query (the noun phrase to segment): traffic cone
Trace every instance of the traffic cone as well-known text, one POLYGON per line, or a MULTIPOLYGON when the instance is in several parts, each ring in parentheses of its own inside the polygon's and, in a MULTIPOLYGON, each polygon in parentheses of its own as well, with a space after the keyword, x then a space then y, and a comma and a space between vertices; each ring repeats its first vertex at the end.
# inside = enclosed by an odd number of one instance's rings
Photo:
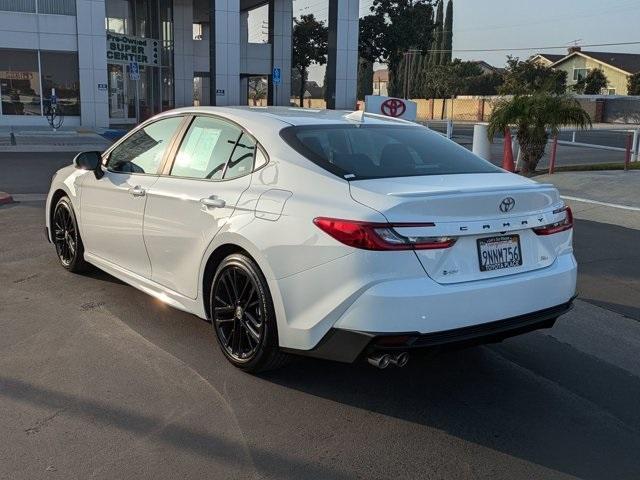
POLYGON ((510 172, 515 172, 514 157, 513 157, 511 132, 509 128, 506 128, 504 136, 503 157, 502 168, 510 172))

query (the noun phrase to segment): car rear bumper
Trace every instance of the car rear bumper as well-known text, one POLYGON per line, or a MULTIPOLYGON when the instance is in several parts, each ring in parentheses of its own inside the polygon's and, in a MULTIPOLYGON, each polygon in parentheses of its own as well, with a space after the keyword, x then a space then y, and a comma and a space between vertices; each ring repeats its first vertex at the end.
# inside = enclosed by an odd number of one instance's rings
POLYGON ((455 344, 491 342, 537 329, 551 327, 557 317, 570 309, 576 290, 577 264, 572 254, 560 255, 550 267, 534 271, 487 280, 450 285, 437 284, 427 277, 385 281, 376 284, 363 292, 347 309, 312 349, 295 351, 300 354, 352 363, 363 352, 373 349, 392 349, 427 348, 455 344))
POLYGON ((385 333, 359 332, 334 328, 329 331, 322 340, 314 349, 305 351, 288 350, 289 352, 311 357, 326 359, 348 363, 352 363, 362 356, 375 351, 405 351, 419 349, 449 348, 470 346, 482 344, 499 342, 507 338, 542 329, 553 327, 557 318, 571 309, 573 305, 572 301, 539 311, 503 320, 445 331, 422 334, 415 332, 409 332, 389 334, 385 333))

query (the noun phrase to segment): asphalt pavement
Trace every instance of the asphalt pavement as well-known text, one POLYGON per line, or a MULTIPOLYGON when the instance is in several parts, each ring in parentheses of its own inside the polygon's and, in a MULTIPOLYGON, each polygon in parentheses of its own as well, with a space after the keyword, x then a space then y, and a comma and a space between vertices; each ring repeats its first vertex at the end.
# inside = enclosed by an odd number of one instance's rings
MULTIPOLYGON (((563 144, 558 145, 556 164, 560 166, 596 164, 601 163, 624 163, 626 152, 563 144)), ((575 142, 608 147, 625 148, 629 129, 635 126, 620 125, 619 130, 614 130, 610 126, 606 129, 593 129, 576 132, 575 142)), ((474 125, 470 123, 455 123, 453 130, 453 140, 470 149, 472 148, 473 133, 474 125)), ((499 134, 494 140, 491 147, 491 162, 497 165, 501 165, 503 157, 503 137, 499 134)), ((539 164, 540 169, 548 168, 550 159, 551 149, 549 145, 539 164)), ((446 126, 442 121, 428 122, 429 127, 441 133, 446 132, 446 126)), ((568 141, 573 140, 573 132, 565 131, 559 135, 559 140, 568 141)))
MULTIPOLYGON (((43 202, 34 200, 0 208, 0 479, 134 478, 295 479, 457 478, 528 479, 537 478, 640 479, 640 293, 640 256, 633 251, 640 241, 640 229, 632 228, 638 213, 600 205, 613 223, 592 220, 590 206, 579 203, 575 248, 580 267, 578 299, 574 310, 562 317, 553 329, 532 333, 497 344, 445 353, 432 358, 413 357, 406 368, 381 371, 365 364, 347 365, 302 358, 286 369, 259 376, 246 375, 230 366, 219 351, 210 324, 172 308, 97 270, 81 276, 63 271, 43 234, 43 202)), ((45 193, 52 162, 69 160, 37 157, 9 160, 44 173, 30 182, 17 173, 12 177, 24 194, 45 193)), ((16 194, 6 177, 6 156, 0 154, 0 188, 16 194)))

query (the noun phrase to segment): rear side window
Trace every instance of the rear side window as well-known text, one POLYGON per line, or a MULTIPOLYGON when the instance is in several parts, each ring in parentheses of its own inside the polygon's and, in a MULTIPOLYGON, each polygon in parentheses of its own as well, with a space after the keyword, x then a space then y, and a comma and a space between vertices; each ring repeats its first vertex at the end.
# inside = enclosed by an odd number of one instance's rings
POLYGON ((380 178, 410 176, 502 172, 498 168, 474 155, 466 149, 423 127, 384 125, 339 125, 304 126, 289 127, 281 131, 282 138, 292 147, 315 163, 337 175, 350 179, 380 178))
POLYGON ((180 146, 170 174, 172 176, 186 177, 202 179, 222 179, 227 162, 230 158, 242 133, 237 126, 219 119, 211 117, 202 116, 194 119, 180 146))
POLYGON ((256 142, 244 132, 238 141, 227 166, 224 175, 224 179, 229 179, 239 177, 251 172, 253 170, 254 160, 256 149, 256 142))
POLYGON ((161 119, 138 130, 126 139, 111 152, 107 164, 108 169, 115 172, 156 174, 169 144, 182 121, 183 116, 161 119))

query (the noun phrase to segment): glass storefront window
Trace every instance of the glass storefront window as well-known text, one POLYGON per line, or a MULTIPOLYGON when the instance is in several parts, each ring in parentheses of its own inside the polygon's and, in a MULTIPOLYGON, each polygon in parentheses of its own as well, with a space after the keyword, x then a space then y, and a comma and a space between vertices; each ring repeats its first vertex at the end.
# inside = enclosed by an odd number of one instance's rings
POLYGON ((0 11, 11 11, 15 12, 36 13, 36 4, 35 0, 0 0, 0 11))
POLYGON ((139 64, 140 80, 131 80, 128 62, 118 61, 115 56, 108 63, 109 97, 110 116, 114 122, 130 123, 143 120, 156 114, 174 107, 173 60, 173 11, 172 0, 106 0, 107 30, 122 35, 147 39, 151 42, 158 41, 160 49, 154 66, 147 62, 139 64))
POLYGON ((133 14, 133 5, 130 0, 108 0, 105 2, 106 12, 106 30, 119 34, 134 35, 133 14))
POLYGON ((49 104, 51 96, 51 89, 55 88, 58 104, 61 108, 64 115, 71 116, 80 116, 80 95, 79 78, 78 55, 75 53, 41 51, 41 67, 42 77, 43 99, 45 107, 49 104))
POLYGON ((20 50, 0 49, 0 82, 1 114, 6 115, 41 115, 40 82, 37 51, 31 50, 20 50))

